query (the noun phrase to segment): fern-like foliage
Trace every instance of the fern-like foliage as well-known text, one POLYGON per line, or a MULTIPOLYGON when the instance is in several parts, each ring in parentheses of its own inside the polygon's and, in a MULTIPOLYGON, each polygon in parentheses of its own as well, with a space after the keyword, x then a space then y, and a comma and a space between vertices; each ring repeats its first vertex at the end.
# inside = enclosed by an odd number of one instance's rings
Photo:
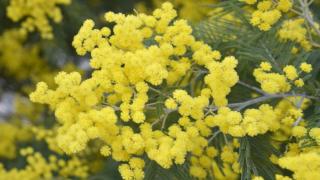
POLYGON ((270 140, 268 135, 260 135, 255 137, 247 137, 241 138, 239 152, 239 162, 242 169, 241 179, 244 180, 251 179, 252 175, 258 176, 262 176, 264 179, 273 180, 275 179, 274 175, 281 170, 274 164, 269 159, 272 154, 279 154, 279 152, 270 144, 270 140))

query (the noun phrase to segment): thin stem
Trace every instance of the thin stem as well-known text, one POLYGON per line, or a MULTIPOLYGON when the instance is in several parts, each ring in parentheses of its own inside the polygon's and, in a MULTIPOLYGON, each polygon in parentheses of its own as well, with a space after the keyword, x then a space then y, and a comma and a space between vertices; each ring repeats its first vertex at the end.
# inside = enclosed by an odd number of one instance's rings
POLYGON ((165 97, 166 97, 170 98, 171 97, 167 95, 156 89, 152 87, 149 87, 149 89, 165 97))
POLYGON ((146 104, 146 106, 151 106, 159 104, 163 104, 163 102, 154 102, 152 103, 146 104))
POLYGON ((271 95, 267 95, 250 100, 242 103, 237 103, 231 104, 229 105, 237 107, 236 111, 237 110, 239 111, 248 106, 258 103, 271 99, 281 98, 290 97, 304 97, 312 99, 318 99, 318 98, 311 96, 307 96, 303 94, 269 94, 271 95))
MULTIPOLYGON (((239 111, 251 105, 266 101, 267 100, 280 98, 291 97, 301 97, 318 100, 320 99, 318 97, 310 96, 303 94, 295 94, 291 93, 293 94, 269 94, 246 101, 237 103, 234 103, 228 104, 228 107, 232 108, 236 108, 237 111, 239 111)), ((207 108, 210 108, 212 110, 217 110, 218 108, 214 106, 210 106, 207 108)))
POLYGON ((163 118, 162 123, 161 129, 162 131, 165 127, 166 122, 167 118, 171 111, 167 111, 163 118))
MULTIPOLYGON (((289 10, 299 15, 302 15, 299 11, 295 10, 293 7, 289 10)), ((273 4, 274 2, 276 6, 277 5, 279 4, 279 1, 273 0, 273 4)))
POLYGON ((120 111, 120 107, 113 105, 111 105, 107 103, 102 103, 103 106, 107 106, 111 107, 116 111, 120 111))
POLYGON ((252 99, 244 102, 238 103, 234 103, 230 104, 230 107, 237 107, 236 110, 239 111, 247 107, 248 106, 262 102, 270 99, 279 98, 286 97, 280 94, 276 94, 274 95, 267 95, 252 99))
POLYGON ((316 23, 315 23, 310 10, 309 8, 309 4, 310 6, 312 2, 311 0, 309 3, 305 1, 301 0, 299 0, 300 6, 301 4, 302 11, 302 15, 308 22, 318 35, 319 37, 320 35, 320 30, 317 28, 316 23))
POLYGON ((219 130, 214 133, 213 134, 208 140, 208 144, 222 131, 219 130))
POLYGON ((163 114, 155 121, 151 124, 152 127, 162 121, 161 129, 162 131, 165 127, 166 122, 168 115, 172 112, 174 111, 172 110, 168 110, 166 109, 164 114, 163 114))
POLYGON ((299 123, 303 120, 302 116, 299 116, 297 120, 294 122, 293 127, 298 126, 299 123))
POLYGON ((300 6, 302 6, 298 8, 303 12, 296 11, 292 9, 290 10, 306 20, 307 21, 305 24, 307 28, 309 41, 310 41, 311 45, 317 48, 319 48, 320 47, 319 43, 314 42, 312 37, 311 30, 312 29, 316 32, 319 37, 320 35, 320 29, 316 27, 318 26, 315 24, 317 24, 314 20, 312 16, 312 14, 309 8, 309 7, 313 2, 315 0, 310 0, 309 2, 306 0, 299 0, 300 6))
MULTIPOLYGON (((297 126, 303 119, 302 120, 302 116, 299 116, 295 122, 294 122, 293 126, 297 126)), ((296 106, 299 110, 300 109, 303 103, 304 97, 302 97, 296 106)))
POLYGON ((297 10, 296 10, 292 8, 292 9, 289 10, 301 16, 304 15, 302 13, 297 10))
POLYGON ((248 84, 242 81, 238 81, 238 85, 239 84, 253 90, 261 94, 266 95, 267 93, 262 90, 258 88, 248 84))
POLYGON ((273 56, 269 49, 264 45, 266 44, 262 44, 264 43, 260 41, 261 46, 262 46, 272 62, 274 63, 272 64, 276 65, 275 68, 277 68, 278 72, 281 72, 282 71, 279 64, 278 64, 276 60, 273 56))
POLYGON ((166 114, 162 114, 158 119, 151 124, 152 127, 160 122, 161 122, 161 121, 165 115, 166 114))
POLYGON ((320 48, 320 44, 317 43, 312 40, 311 41, 312 46, 317 47, 315 48, 320 48))
POLYGON ((311 0, 307 3, 308 5, 309 7, 314 1, 315 0, 311 0))
POLYGON ((206 117, 206 116, 210 114, 213 115, 214 115, 214 111, 213 113, 212 109, 209 108, 207 112, 206 112, 204 116, 206 117))
POLYGON ((226 135, 224 133, 223 135, 225 143, 226 144, 230 146, 231 145, 228 140, 226 135))

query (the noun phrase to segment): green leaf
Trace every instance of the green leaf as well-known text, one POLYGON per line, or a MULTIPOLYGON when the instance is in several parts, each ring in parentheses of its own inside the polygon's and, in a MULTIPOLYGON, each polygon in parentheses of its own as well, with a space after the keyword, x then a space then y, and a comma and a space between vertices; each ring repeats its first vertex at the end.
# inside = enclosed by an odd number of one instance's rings
POLYGON ((274 175, 281 170, 276 165, 271 162, 269 158, 272 154, 279 155, 278 151, 270 144, 270 140, 269 135, 260 135, 253 137, 245 137, 241 138, 239 152, 239 162, 242 169, 241 178, 243 180, 251 179, 253 175, 257 176, 261 176, 267 180, 273 180, 275 179, 274 175))
POLYGON ((172 180, 192 180, 196 179, 192 177, 189 175, 189 167, 188 163, 186 163, 182 165, 174 165, 169 169, 165 169, 160 166, 154 161, 148 159, 146 160, 145 173, 145 180, 161 180, 165 179, 172 180))

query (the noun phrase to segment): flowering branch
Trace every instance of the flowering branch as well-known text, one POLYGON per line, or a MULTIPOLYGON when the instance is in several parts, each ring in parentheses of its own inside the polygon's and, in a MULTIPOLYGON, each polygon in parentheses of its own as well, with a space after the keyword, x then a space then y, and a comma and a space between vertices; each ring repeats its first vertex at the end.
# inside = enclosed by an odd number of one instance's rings
MULTIPOLYGON (((229 106, 227 107, 234 108, 238 111, 239 111, 251 105, 266 101, 267 100, 280 98, 293 97, 300 97, 312 99, 319 100, 319 98, 318 97, 310 96, 303 94, 298 94, 290 93, 288 94, 267 94, 263 96, 257 98, 251 99, 247 101, 236 103, 232 103, 227 105, 229 106)), ((218 107, 214 106, 210 106, 208 107, 211 111, 215 111, 218 110, 218 107)))
POLYGON ((301 4, 302 13, 302 17, 308 21, 308 22, 318 35, 319 37, 320 35, 320 31, 316 26, 316 24, 312 16, 312 14, 309 8, 309 6, 312 2, 313 1, 308 2, 305 0, 299 0, 300 6, 301 4))

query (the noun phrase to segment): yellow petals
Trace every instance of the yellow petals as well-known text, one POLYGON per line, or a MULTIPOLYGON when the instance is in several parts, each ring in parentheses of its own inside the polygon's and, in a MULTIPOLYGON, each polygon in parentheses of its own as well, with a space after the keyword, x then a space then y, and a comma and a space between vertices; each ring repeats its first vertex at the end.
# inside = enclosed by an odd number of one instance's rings
POLYGON ((16 22, 22 20, 23 20, 21 29, 24 31, 34 32, 33 31, 37 30, 41 33, 41 37, 45 39, 52 39, 53 37, 52 31, 52 27, 50 26, 49 19, 53 20, 56 24, 62 21, 62 15, 61 11, 58 7, 58 5, 67 5, 71 3, 71 0, 51 0, 49 4, 46 0, 32 0, 24 1, 14 0, 10 0, 10 4, 7 8, 7 16, 11 19, 16 22))
POLYGON ((269 69, 268 65, 264 65, 259 68, 256 68, 253 73, 253 74, 256 79, 256 81, 260 83, 261 85, 262 90, 268 93, 272 94, 282 92, 286 92, 290 90, 291 86, 288 81, 286 77, 287 76, 288 78, 293 79, 297 78, 297 74, 296 69, 292 66, 287 66, 284 70, 286 74, 286 76, 282 75, 277 73, 269 72, 268 73, 269 69), (263 69, 267 69, 268 70, 266 71, 263 69), (267 66, 267 68, 266 67, 263 66, 267 66))
MULTIPOLYGON (((281 16, 281 12, 278 10, 275 9, 271 10, 258 10, 253 12, 252 15, 251 20, 251 24, 254 26, 258 26, 260 30, 265 31, 266 31, 270 30, 271 26, 275 24, 279 20, 281 16)), ((268 4, 261 4, 261 9, 268 9, 268 4)))
POLYGON ((71 157, 67 160, 58 157, 60 156, 51 155, 47 158, 43 155, 41 153, 37 152, 30 151, 30 148, 21 150, 25 151, 26 165, 17 169, 14 168, 10 170, 7 170, 2 167, 2 163, 0 166, 0 170, 1 178, 6 179, 17 179, 15 178, 24 179, 51 179, 57 176, 65 178, 72 178, 76 177, 81 178, 88 178, 89 167, 84 161, 77 157, 71 157))
POLYGON ((272 67, 270 63, 266 62, 262 62, 260 65, 260 67, 262 70, 267 72, 271 70, 272 67))
POLYGON ((296 80, 295 79, 294 84, 298 87, 300 87, 304 86, 304 81, 300 78, 296 80))
POLYGON ((298 155, 294 156, 286 156, 279 159, 279 165, 284 168, 291 170, 294 174, 292 175, 297 179, 311 179, 320 177, 319 164, 320 160, 320 156, 318 153, 312 152, 308 152, 310 153, 302 153, 298 155))
POLYGON ((291 65, 289 65, 285 67, 284 68, 283 70, 286 75, 286 76, 289 80, 293 80, 297 78, 298 76, 297 71, 295 67, 291 65))
POLYGON ((292 7, 294 3, 290 1, 292 0, 281 0, 277 1, 267 0, 260 1, 252 0, 240 0, 238 1, 243 1, 247 4, 251 6, 256 6, 257 10, 253 11, 251 15, 250 23, 254 26, 258 27, 260 30, 265 31, 269 31, 273 25, 277 23, 280 19, 282 17, 283 13, 287 13, 292 7))
POLYGON ((109 146, 103 146, 100 150, 101 155, 105 156, 106 157, 110 155, 111 154, 111 150, 109 146))
MULTIPOLYGON (((285 40, 285 41, 290 40, 296 42, 302 46, 306 51, 310 51, 312 46, 311 45, 309 41, 307 39, 307 30, 304 26, 304 19, 298 18, 299 19, 291 20, 287 20, 283 23, 281 28, 278 33, 279 33, 280 39, 285 40)), ((282 0, 284 1, 286 0, 282 0)))
MULTIPOLYGON (((318 164, 311 162, 310 157, 318 159, 312 148, 304 150, 299 146, 311 142, 320 144, 320 128, 307 129, 309 121, 304 121, 293 127, 294 123, 304 117, 308 118, 304 111, 311 101, 301 91, 304 84, 302 75, 311 72, 313 66, 302 62, 299 70, 293 65, 278 63, 286 67, 273 68, 270 62, 262 62, 253 72, 253 77, 261 87, 255 88, 240 82, 237 70, 239 61, 228 51, 226 56, 196 38, 188 21, 176 19, 178 15, 171 3, 164 3, 160 8, 153 11, 152 15, 141 14, 127 15, 120 13, 107 12, 103 18, 112 26, 96 28, 94 20, 86 20, 73 40, 72 44, 79 55, 90 57, 90 66, 93 72, 84 79, 79 72, 59 72, 54 79, 56 86, 52 87, 44 82, 38 83, 35 91, 30 94, 31 101, 47 105, 54 113, 56 123, 50 132, 43 127, 32 128, 36 138, 47 142, 50 151, 54 151, 61 155, 65 154, 69 157, 98 157, 104 161, 108 158, 121 163, 118 169, 123 180, 145 179, 145 167, 150 160, 165 171, 190 162, 189 174, 195 178, 204 179, 240 179, 243 168, 239 159, 243 154, 244 139, 256 139, 265 135, 269 137, 270 143, 281 151, 288 142, 288 151, 279 158, 272 154, 268 155, 273 163, 279 163, 281 167, 292 171, 298 177, 303 177, 304 173, 291 163, 309 162, 317 171, 318 164), (250 96, 251 91, 239 98, 230 91, 234 88, 242 92, 240 88, 247 88, 257 91, 257 95, 250 96), (236 86, 237 82, 245 87, 236 86)), ((258 10, 252 10, 250 22, 263 31, 268 31, 278 22, 283 14, 292 8, 291 1, 281 0, 276 2, 269 0, 260 1, 252 0, 242 0, 247 4, 256 6, 258 10)), ((61 176, 68 177, 73 168, 83 170, 83 174, 76 172, 86 179, 87 167, 77 168, 81 163, 76 160, 69 163, 68 158, 51 157, 40 160, 47 174, 39 177, 51 178, 60 167, 65 168, 61 176), (57 162, 47 168, 46 160, 57 162)), ((15 157, 16 148, 9 143, 15 143, 17 128, 3 127, 14 132, 3 138, 5 142, 0 147, 0 156, 9 148, 8 157, 15 157)), ((27 157, 28 164, 36 162, 40 155, 29 156, 35 154, 34 150, 22 149, 21 155, 27 157)), ((304 30, 299 28, 298 38, 304 38, 304 30)), ((278 34, 285 40, 290 39, 284 35, 286 30, 278 34)), ((261 180, 263 177, 253 175, 252 179, 261 180)), ((277 179, 286 179, 278 174, 277 179)), ((318 172, 311 172, 316 176, 318 172)))
POLYGON ((207 173, 202 167, 198 166, 191 166, 190 169, 190 174, 195 177, 200 178, 205 178, 207 175, 207 173))
POLYGON ((278 9, 283 12, 287 12, 292 8, 293 4, 291 1, 292 0, 279 0, 277 7, 277 9, 278 9))
POLYGON ((292 132, 292 136, 299 137, 301 137, 305 136, 305 135, 307 132, 306 128, 305 128, 302 126, 295 126, 294 128, 293 126, 292 132))
POLYGON ((318 144, 320 144, 320 128, 312 128, 309 132, 310 137, 314 139, 317 143, 318 144))
POLYGON ((301 63, 300 68, 303 72, 310 73, 312 70, 312 65, 307 63, 301 63))
POLYGON ((237 66, 238 62, 235 58, 235 57, 230 56, 225 58, 222 62, 215 62, 215 61, 208 64, 207 67, 209 69, 210 73, 206 76, 204 80, 206 84, 210 87, 212 93, 211 94, 213 98, 216 105, 220 107, 220 106, 224 106, 228 103, 226 97, 230 92, 231 91, 231 87, 235 85, 239 79, 238 75, 235 70, 236 66, 237 66))

